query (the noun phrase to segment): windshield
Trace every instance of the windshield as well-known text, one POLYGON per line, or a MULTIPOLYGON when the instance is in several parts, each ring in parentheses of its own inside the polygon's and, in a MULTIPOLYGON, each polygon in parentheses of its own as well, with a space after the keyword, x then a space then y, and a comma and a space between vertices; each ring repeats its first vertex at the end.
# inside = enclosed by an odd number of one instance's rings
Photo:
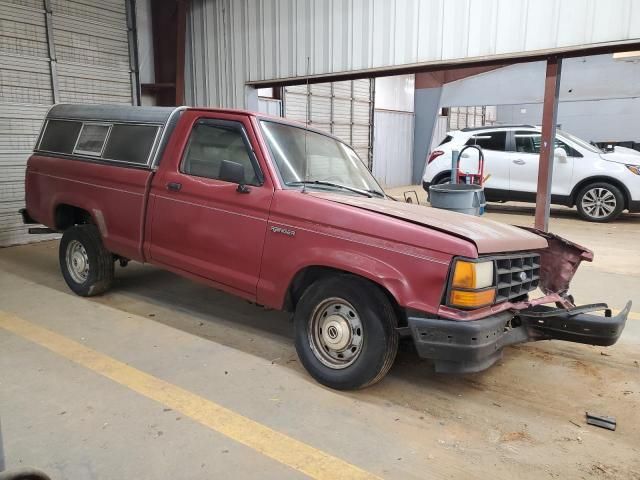
POLYGON ((282 180, 286 186, 297 187, 306 184, 312 188, 327 189, 348 193, 369 192, 380 196, 384 195, 381 188, 363 163, 352 149, 343 143, 331 137, 302 128, 271 121, 261 121, 262 126, 269 148, 282 180))
POLYGON ((599 148, 565 131, 559 130, 556 132, 583 148, 594 153, 604 153, 599 148))

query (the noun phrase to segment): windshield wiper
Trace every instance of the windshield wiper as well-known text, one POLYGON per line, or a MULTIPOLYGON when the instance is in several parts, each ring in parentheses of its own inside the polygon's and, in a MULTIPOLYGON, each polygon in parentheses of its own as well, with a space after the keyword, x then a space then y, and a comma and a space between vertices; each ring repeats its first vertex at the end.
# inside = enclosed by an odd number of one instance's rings
POLYGON ((381 198, 387 198, 386 194, 385 194, 382 192, 377 190, 367 189, 366 191, 381 198))
MULTIPOLYGON (((338 188, 362 195, 372 198, 374 191, 360 189, 332 182, 316 180, 310 181, 307 180, 303 181, 288 182, 287 186, 304 185, 317 185, 333 187, 338 188)), ((381 192, 374 192, 381 196, 381 192)))

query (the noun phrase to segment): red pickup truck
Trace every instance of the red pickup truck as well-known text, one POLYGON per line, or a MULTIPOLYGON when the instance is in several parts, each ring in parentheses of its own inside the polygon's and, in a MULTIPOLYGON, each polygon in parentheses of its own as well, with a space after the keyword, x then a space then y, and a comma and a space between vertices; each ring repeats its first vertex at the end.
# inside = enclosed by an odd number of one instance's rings
POLYGON ((58 255, 64 280, 75 293, 86 297, 103 293, 112 285, 115 263, 125 266, 128 261, 148 262, 267 307, 294 312, 295 343, 301 362, 317 381, 338 389, 360 388, 381 380, 393 363, 400 338, 411 338, 420 357, 431 359, 439 372, 472 372, 487 368, 501 357, 504 345, 553 338, 598 345, 615 344, 624 326, 631 304, 615 317, 605 304, 575 307, 567 287, 580 261, 593 258, 590 251, 555 236, 472 217, 389 199, 353 150, 340 139, 292 122, 243 111, 193 108, 57 105, 49 111, 26 172, 26 209, 21 210, 25 223, 46 225, 32 228, 32 232, 63 232, 58 255), (531 300, 529 294, 539 288, 543 293, 531 300), (588 313, 602 309, 604 316, 588 313))

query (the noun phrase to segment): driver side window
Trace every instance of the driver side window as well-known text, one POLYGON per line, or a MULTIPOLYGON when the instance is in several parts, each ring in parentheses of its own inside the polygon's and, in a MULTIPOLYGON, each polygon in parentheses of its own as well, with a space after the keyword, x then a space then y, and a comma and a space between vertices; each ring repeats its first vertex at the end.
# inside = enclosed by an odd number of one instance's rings
MULTIPOLYGON (((515 151, 520 153, 535 154, 540 154, 541 138, 541 133, 534 131, 514 131, 515 151)), ((555 140, 555 148, 563 148, 566 152, 568 156, 575 157, 579 157, 582 155, 562 141, 557 138, 555 140)))
POLYGON ((245 184, 256 186, 260 185, 248 146, 242 133, 242 126, 236 122, 218 122, 207 120, 200 120, 194 125, 182 164, 181 171, 189 175, 214 179, 220 179, 220 173, 222 162, 226 160, 239 164, 243 167, 245 184))

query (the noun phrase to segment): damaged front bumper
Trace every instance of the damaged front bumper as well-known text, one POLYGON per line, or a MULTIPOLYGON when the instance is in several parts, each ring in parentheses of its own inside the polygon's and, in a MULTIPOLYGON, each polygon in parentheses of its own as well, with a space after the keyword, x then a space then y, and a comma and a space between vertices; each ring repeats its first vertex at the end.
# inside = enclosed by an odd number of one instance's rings
POLYGON ((554 339, 593 345, 607 346, 615 343, 621 334, 631 308, 631 302, 628 302, 625 308, 614 317, 606 304, 599 304, 568 308, 556 308, 540 305, 521 310, 504 311, 482 319, 465 321, 413 316, 408 317, 408 326, 419 356, 434 361, 436 371, 446 373, 461 373, 478 372, 489 367, 501 358, 504 346, 533 341, 554 339), (599 311, 603 312, 603 316, 592 314, 599 311))

